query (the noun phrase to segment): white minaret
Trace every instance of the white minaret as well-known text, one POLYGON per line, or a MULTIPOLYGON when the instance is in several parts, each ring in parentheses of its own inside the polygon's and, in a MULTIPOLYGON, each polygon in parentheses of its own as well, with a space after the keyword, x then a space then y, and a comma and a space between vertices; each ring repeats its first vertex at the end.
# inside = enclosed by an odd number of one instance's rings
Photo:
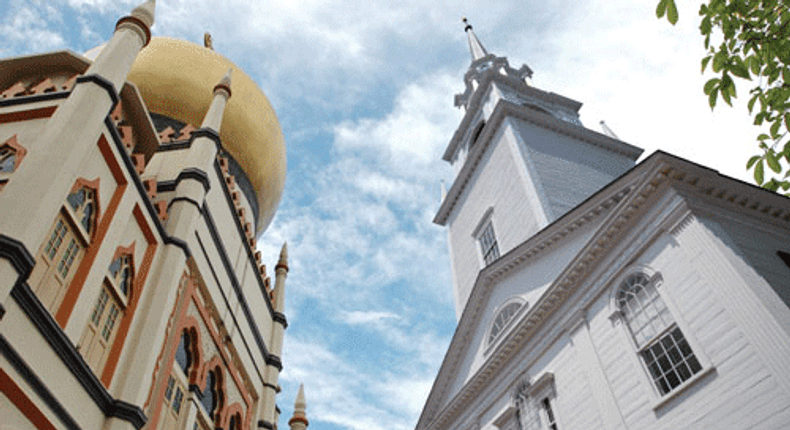
POLYGON ((450 251, 457 317, 461 315, 476 278, 481 269, 526 240, 632 167, 642 150, 584 127, 579 118, 580 102, 533 87, 528 81, 533 72, 526 64, 515 70, 510 66, 506 57, 499 57, 488 52, 474 33, 471 25, 463 19, 472 61, 464 77, 465 91, 455 96, 455 106, 465 108, 465 115, 447 147, 443 159, 455 167, 457 175, 434 220, 438 224, 448 226, 450 251))

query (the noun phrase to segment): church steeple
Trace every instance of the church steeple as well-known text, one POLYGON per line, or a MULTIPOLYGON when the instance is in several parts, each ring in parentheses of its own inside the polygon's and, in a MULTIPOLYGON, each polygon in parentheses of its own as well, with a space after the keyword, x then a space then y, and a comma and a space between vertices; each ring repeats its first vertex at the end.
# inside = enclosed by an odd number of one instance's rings
POLYGON ((472 26, 468 21, 466 17, 461 19, 465 26, 465 31, 467 34, 468 40, 471 56, 473 62, 478 60, 488 55, 488 53, 479 40, 475 34, 472 26))

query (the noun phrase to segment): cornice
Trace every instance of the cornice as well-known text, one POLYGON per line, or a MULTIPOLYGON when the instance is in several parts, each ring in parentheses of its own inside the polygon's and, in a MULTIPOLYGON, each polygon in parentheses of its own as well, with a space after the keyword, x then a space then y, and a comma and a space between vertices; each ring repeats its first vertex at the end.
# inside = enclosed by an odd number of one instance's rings
POLYGON ((524 106, 520 106, 511 102, 501 99, 497 103, 478 141, 474 146, 442 202, 432 222, 444 226, 466 188, 483 156, 490 145, 495 134, 505 119, 509 117, 520 119, 563 135, 568 136, 612 152, 635 160, 642 154, 643 150, 634 146, 586 128, 557 119, 524 106))

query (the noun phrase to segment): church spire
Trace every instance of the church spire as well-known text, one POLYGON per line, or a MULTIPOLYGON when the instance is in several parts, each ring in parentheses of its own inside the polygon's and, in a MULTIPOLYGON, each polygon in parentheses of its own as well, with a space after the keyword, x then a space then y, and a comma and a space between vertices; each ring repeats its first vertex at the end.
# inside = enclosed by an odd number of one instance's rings
POLYGON ((473 31, 473 27, 468 21, 466 17, 461 19, 465 26, 465 31, 467 34, 471 57, 473 62, 485 57, 488 53, 473 31))

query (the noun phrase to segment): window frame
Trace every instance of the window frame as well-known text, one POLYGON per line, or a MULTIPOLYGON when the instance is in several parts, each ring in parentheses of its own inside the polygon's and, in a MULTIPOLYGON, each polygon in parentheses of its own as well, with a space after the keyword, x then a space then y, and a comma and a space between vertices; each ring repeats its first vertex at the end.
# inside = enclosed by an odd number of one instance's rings
POLYGON ((639 265, 623 272, 614 282, 611 290, 610 305, 612 311, 609 317, 613 324, 622 326, 620 331, 634 353, 628 355, 633 368, 638 369, 639 378, 650 387, 649 394, 652 403, 651 409, 655 411, 659 409, 715 370, 715 367, 682 317, 680 310, 673 301, 670 294, 666 294, 663 277, 661 273, 645 265, 639 265), (663 301, 674 321, 658 333, 641 347, 637 344, 617 300, 617 294, 625 281, 631 276, 641 273, 648 278, 648 284, 653 286, 658 296, 663 301), (682 334, 702 368, 665 394, 661 393, 642 354, 647 349, 654 345, 672 332, 674 328, 679 328, 682 334))
POLYGON ((472 233, 472 236, 476 242, 475 246, 479 257, 480 264, 484 268, 495 262, 497 260, 502 256, 498 243, 499 241, 496 234, 493 221, 493 207, 489 207, 483 215, 472 233), (482 238, 488 231, 490 229, 493 240, 491 246, 488 246, 484 252, 482 238), (488 253, 495 249, 495 257, 489 262, 486 261, 486 257, 490 254, 488 253))
POLYGON ((515 321, 529 309, 529 302, 520 296, 516 296, 503 301, 500 305, 496 307, 492 313, 492 318, 485 333, 485 355, 491 352, 500 341, 505 337, 512 327, 515 321), (515 304, 519 304, 518 308, 503 325, 495 337, 491 338, 491 334, 498 317, 509 307, 515 304))
MULTIPOLYGON (((557 430, 563 429, 562 423, 557 412, 557 394, 554 373, 547 371, 543 373, 531 383, 525 381, 518 385, 513 396, 514 403, 520 395, 523 395, 529 403, 529 407, 534 415, 538 419, 541 430, 551 430, 552 428, 545 410, 544 409, 544 401, 548 400, 551 407, 554 420, 553 424, 557 430)), ((517 419, 517 425, 520 430, 522 427, 522 422, 517 419)), ((517 403, 514 408, 519 411, 519 406, 517 403)))

